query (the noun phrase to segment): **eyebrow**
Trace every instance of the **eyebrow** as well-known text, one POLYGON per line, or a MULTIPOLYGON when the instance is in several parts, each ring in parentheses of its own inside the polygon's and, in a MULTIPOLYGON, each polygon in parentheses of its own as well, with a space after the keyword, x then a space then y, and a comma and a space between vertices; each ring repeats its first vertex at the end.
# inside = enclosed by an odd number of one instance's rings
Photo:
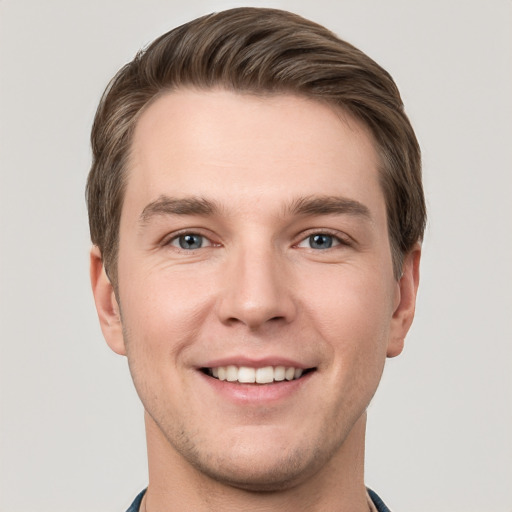
POLYGON ((343 214, 371 219, 371 215, 368 207, 358 201, 343 197, 337 196, 309 196, 299 198, 295 200, 286 208, 286 212, 292 215, 322 215, 343 214))
MULTIPOLYGON (((338 196, 306 196, 295 199, 284 208, 284 216, 303 215, 338 215, 343 214, 371 219, 370 210, 363 204, 354 200, 338 196)), ((163 195, 151 202, 144 208, 139 217, 139 222, 146 225, 154 216, 179 215, 193 215, 210 216, 216 214, 220 209, 215 202, 202 197, 194 197, 176 198, 163 195)))
POLYGON ((201 197, 197 197, 175 198, 164 195, 146 205, 139 217, 139 222, 146 225, 154 216, 177 215, 200 215, 205 216, 212 215, 218 211, 218 207, 213 202, 201 197))

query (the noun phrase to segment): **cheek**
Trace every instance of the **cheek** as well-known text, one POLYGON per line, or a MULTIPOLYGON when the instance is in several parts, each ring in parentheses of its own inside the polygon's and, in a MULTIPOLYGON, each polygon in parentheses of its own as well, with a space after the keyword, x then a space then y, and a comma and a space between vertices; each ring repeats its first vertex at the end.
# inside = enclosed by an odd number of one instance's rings
POLYGON ((194 312, 202 307, 209 294, 209 283, 210 279, 204 269, 192 264, 172 264, 166 260, 165 255, 148 256, 137 258, 134 256, 123 262, 120 257, 119 267, 120 275, 124 277, 125 283, 120 282, 122 301, 131 307, 133 315, 138 316, 143 312, 148 316, 147 321, 152 322, 153 317, 158 317, 164 324, 167 318, 173 317, 178 318, 185 312, 194 312))
POLYGON ((200 286, 200 280, 159 272, 149 272, 138 279, 136 276, 123 287, 121 308, 123 317, 123 326, 128 359, 133 378, 137 387, 146 387, 162 378, 171 385, 171 382, 180 376, 172 369, 180 365, 188 347, 192 346, 204 322, 207 305, 211 300, 206 288, 200 286))
POLYGON ((380 279, 376 279, 372 273, 363 269, 355 271, 347 268, 340 268, 333 272, 326 272, 322 275, 317 273, 315 281, 303 280, 301 286, 301 299, 302 305, 310 315, 316 317, 318 323, 332 335, 352 332, 355 338, 360 338, 365 333, 376 331, 383 333, 389 325, 392 314, 392 294, 387 283, 380 279))
POLYGON ((341 270, 337 272, 330 272, 329 278, 318 281, 316 286, 308 285, 305 289, 303 307, 307 315, 312 321, 316 330, 327 345, 330 355, 331 364, 339 378, 344 379, 356 378, 360 381, 364 374, 374 380, 380 378, 385 359, 391 319, 390 293, 385 283, 373 280, 368 272, 352 272, 341 270))
POLYGON ((172 391, 183 386, 182 375, 177 369, 183 360, 184 355, 196 336, 200 321, 198 298, 189 293, 178 293, 172 283, 159 279, 154 280, 147 278, 139 283, 133 282, 125 288, 124 300, 122 306, 124 335, 128 362, 133 381, 138 394, 146 409, 157 415, 162 411, 154 405, 159 401, 157 389, 172 402, 180 403, 180 395, 172 391))
POLYGON ((325 392, 322 399, 321 410, 331 411, 330 423, 339 429, 357 419, 368 406, 377 388, 384 367, 390 319, 383 307, 383 301, 388 300, 385 288, 369 282, 369 278, 362 273, 345 271, 333 272, 331 268, 329 279, 318 280, 316 286, 310 285, 304 288, 305 296, 309 299, 303 303, 305 314, 319 338, 326 357, 319 370, 323 372, 325 392))

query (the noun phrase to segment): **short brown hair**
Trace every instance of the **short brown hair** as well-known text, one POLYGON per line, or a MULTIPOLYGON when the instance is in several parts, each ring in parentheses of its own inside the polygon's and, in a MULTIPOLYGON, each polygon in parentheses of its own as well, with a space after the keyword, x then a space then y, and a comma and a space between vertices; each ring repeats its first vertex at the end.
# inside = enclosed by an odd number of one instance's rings
POLYGON ((204 89, 219 87, 239 92, 266 94, 297 94, 342 108, 367 126, 373 135, 380 158, 380 179, 386 202, 389 233, 395 277, 399 278, 404 257, 423 236, 426 218, 426 212, 421 180, 421 162, 420 149, 412 127, 405 113, 398 89, 390 75, 364 53, 338 38, 324 27, 286 11, 262 8, 236 8, 199 18, 172 30, 157 39, 117 73, 105 90, 96 114, 91 135, 93 158, 86 191, 92 242, 100 248, 106 269, 115 287, 117 283, 117 260, 119 227, 126 179, 125 169, 135 126, 143 110, 160 94, 184 87, 204 89))

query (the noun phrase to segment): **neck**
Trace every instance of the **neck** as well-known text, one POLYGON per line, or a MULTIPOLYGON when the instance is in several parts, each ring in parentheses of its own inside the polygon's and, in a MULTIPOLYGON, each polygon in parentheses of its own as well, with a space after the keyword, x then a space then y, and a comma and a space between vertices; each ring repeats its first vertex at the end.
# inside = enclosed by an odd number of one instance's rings
POLYGON ((191 510, 198 512, 206 512, 222 510, 228 512, 243 510, 249 512, 256 511, 313 512, 329 510, 357 512, 368 512, 366 491, 364 484, 364 445, 366 421, 366 412, 361 416, 332 458, 314 474, 295 481, 279 491, 250 491, 234 487, 221 481, 217 481, 202 473, 192 466, 178 453, 172 447, 150 416, 146 413, 145 418, 148 450, 149 484, 141 511, 153 512, 191 510))

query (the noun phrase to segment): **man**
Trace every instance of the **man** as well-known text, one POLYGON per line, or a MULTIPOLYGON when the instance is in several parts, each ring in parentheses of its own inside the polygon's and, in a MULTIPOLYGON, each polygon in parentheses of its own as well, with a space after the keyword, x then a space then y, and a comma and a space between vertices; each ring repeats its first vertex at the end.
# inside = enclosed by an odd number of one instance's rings
POLYGON ((366 410, 381 377, 386 357, 399 355, 414 314, 425 211, 421 180, 419 147, 392 78, 370 58, 320 26, 289 13, 267 9, 241 8, 206 16, 163 35, 118 73, 104 94, 95 119, 92 136, 94 158, 87 189, 92 242, 90 279, 105 340, 116 353, 126 355, 135 386, 144 406, 149 464, 149 487, 136 498, 129 511, 208 511, 212 510, 349 511, 388 510, 375 493, 365 488, 363 475, 366 410))

